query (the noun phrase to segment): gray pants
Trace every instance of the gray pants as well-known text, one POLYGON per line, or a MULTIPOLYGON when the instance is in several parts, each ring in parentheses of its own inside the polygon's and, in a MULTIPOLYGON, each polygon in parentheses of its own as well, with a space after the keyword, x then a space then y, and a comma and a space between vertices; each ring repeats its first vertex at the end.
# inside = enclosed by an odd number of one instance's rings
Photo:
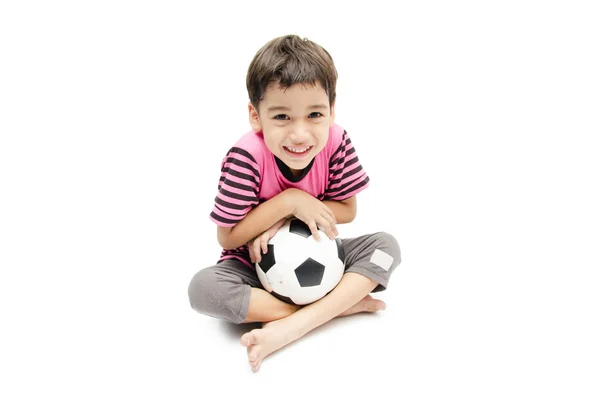
MULTIPOLYGON (((264 289, 258 278, 255 270, 235 259, 227 259, 220 263, 203 269, 194 275, 189 285, 188 291, 191 307, 198 312, 238 324, 244 321, 248 312, 251 288, 257 288, 264 289)), ((391 274, 401 261, 399 245, 393 236, 384 232, 380 232, 353 238, 341 239, 346 259, 345 272, 354 272, 365 276, 380 284, 371 292, 378 292, 386 289, 391 274)))

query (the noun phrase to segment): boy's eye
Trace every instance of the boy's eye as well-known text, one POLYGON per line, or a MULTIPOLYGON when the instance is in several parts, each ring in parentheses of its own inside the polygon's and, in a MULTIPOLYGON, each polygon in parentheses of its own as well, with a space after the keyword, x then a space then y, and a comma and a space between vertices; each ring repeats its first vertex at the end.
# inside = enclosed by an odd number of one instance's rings
MULTIPOLYGON (((286 115, 284 114, 280 114, 273 117, 276 120, 287 120, 290 118, 286 115)), ((309 114, 309 118, 318 118, 323 116, 322 113, 318 112, 313 112, 309 114)))

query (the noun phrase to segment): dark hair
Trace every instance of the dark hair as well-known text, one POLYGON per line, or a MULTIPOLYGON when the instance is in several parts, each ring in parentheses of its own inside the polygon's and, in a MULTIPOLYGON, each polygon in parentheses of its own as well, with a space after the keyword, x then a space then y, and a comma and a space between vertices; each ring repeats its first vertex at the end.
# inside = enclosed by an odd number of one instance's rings
POLYGON ((286 89, 295 84, 313 84, 320 83, 329 98, 330 106, 335 103, 336 91, 337 72, 331 55, 321 46, 307 39, 303 39, 296 35, 286 35, 271 40, 262 47, 255 55, 249 66, 246 79, 246 83, 250 101, 257 110, 258 104, 263 98, 269 84, 277 82, 282 89, 286 89))

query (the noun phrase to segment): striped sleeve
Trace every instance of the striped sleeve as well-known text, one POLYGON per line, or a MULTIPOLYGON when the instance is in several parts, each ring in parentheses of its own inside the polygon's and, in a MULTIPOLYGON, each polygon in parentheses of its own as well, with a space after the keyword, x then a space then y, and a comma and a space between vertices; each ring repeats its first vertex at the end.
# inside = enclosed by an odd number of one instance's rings
POLYGON ((329 169, 329 180, 324 199, 340 201, 350 198, 368 187, 370 180, 359 161, 356 151, 346 131, 344 131, 342 137, 341 143, 330 158, 329 169))
POLYGON ((218 185, 218 191, 214 201, 214 206, 209 218, 218 225, 226 227, 232 227, 244 218, 249 211, 255 206, 259 204, 258 193, 259 195, 260 177, 259 168, 257 162, 251 154, 245 150, 238 147, 233 147, 227 154, 222 162, 221 170, 221 174, 218 185))

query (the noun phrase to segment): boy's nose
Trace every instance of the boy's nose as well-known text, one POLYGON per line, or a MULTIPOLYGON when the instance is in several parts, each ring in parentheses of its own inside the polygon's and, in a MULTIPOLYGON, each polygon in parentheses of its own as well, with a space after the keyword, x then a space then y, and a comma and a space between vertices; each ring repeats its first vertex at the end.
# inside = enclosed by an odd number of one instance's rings
POLYGON ((290 132, 290 138, 295 142, 301 142, 305 141, 309 134, 308 130, 302 125, 296 125, 290 132))

